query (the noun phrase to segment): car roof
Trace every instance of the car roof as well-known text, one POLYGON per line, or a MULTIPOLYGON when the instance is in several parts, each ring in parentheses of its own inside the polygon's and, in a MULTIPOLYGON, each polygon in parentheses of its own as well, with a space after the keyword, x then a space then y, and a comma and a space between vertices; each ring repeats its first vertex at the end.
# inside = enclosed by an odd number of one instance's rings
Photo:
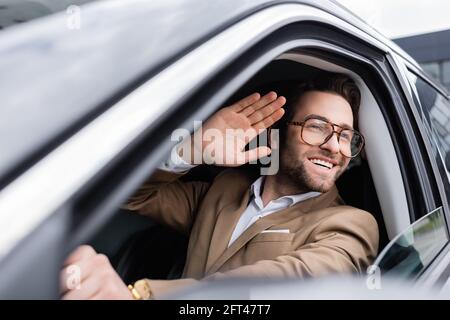
MULTIPOLYGON (((130 0, 126 1, 109 0, 94 2, 81 6, 82 28, 73 30, 67 27, 68 15, 64 12, 36 19, 26 23, 14 26, 0 32, 0 87, 2 91, 2 103, 0 109, 0 189, 25 168, 39 159, 132 89, 185 53, 219 32, 248 15, 265 7, 294 1, 255 0, 201 1, 130 0)), ((335 1, 316 0, 312 1, 295 1, 320 8, 348 22, 379 40, 412 64, 418 65, 393 42, 385 38, 335 1)))

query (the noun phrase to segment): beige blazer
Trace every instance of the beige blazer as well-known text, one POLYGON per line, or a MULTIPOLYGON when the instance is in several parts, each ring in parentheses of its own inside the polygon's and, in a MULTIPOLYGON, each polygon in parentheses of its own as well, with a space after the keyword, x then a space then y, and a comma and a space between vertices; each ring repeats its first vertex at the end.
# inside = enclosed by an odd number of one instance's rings
POLYGON ((378 229, 376 221, 370 213, 344 204, 335 187, 330 191, 319 196, 298 203, 286 209, 271 214, 260 219, 252 225, 228 247, 230 238, 239 218, 249 203, 250 186, 256 179, 238 169, 227 169, 217 176, 212 183, 198 182, 182 182, 178 179, 181 175, 158 170, 129 200, 124 207, 150 217, 183 233, 190 236, 183 279, 173 280, 148 280, 156 298, 195 283, 199 280, 244 277, 316 277, 336 273, 364 273, 377 254, 378 246, 378 229), (262 231, 288 229, 290 233, 262 231))

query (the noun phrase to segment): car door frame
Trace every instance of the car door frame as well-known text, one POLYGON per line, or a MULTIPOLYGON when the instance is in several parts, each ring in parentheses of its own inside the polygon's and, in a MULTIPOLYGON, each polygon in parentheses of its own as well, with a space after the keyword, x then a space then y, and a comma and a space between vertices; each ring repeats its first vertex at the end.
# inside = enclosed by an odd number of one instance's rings
MULTIPOLYGON (((445 90, 434 83, 422 70, 398 57, 392 60, 396 67, 396 71, 402 84, 403 93, 408 97, 408 102, 411 108, 414 112, 414 117, 420 128, 423 123, 417 111, 421 109, 417 104, 415 99, 419 99, 419 97, 414 98, 415 93, 412 89, 415 85, 407 74, 409 72, 420 78, 429 85, 438 93, 449 99, 449 95, 445 90)), ((450 278, 450 240, 439 253, 432 262, 417 279, 417 286, 440 287, 450 278)), ((420 129, 420 136, 425 147, 425 152, 422 153, 423 161, 428 163, 432 169, 431 176, 435 179, 438 192, 435 196, 439 198, 445 217, 449 241, 450 239, 450 213, 449 200, 445 192, 443 185, 442 177, 432 154, 432 148, 430 138, 423 129, 420 129)))

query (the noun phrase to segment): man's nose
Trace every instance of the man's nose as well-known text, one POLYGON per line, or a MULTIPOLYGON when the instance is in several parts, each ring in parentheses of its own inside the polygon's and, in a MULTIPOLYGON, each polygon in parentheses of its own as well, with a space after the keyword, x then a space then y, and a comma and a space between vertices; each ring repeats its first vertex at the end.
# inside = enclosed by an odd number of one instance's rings
POLYGON ((338 153, 340 152, 340 148, 338 140, 337 134, 338 133, 334 132, 327 142, 320 146, 321 149, 325 149, 329 151, 334 154, 338 153))

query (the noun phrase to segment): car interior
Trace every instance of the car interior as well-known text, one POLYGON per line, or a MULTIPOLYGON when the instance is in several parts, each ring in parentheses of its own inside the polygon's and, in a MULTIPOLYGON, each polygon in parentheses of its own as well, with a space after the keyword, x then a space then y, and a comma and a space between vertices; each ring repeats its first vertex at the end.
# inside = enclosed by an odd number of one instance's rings
MULTIPOLYGON (((410 224, 406 194, 397 158, 386 122, 372 93, 369 83, 365 83, 358 74, 326 60, 302 53, 291 51, 283 54, 268 64, 252 77, 249 81, 230 97, 225 105, 230 104, 256 91, 262 94, 271 90, 277 91, 278 85, 287 81, 297 81, 309 78, 321 73, 334 72, 345 73, 354 79, 361 91, 361 102, 359 118, 359 129, 365 137, 366 143, 364 151, 351 161, 346 171, 337 181, 338 190, 346 204, 368 211, 375 217, 379 227, 379 253, 388 242, 410 224)), ((164 226, 159 225, 148 218, 123 210, 118 210, 117 214, 88 242, 98 251, 107 255, 123 280, 127 283, 143 278, 164 279, 175 279, 181 277, 188 243, 188 239, 164 226), (151 257, 159 256, 157 261, 151 257)), ((186 181, 211 181, 224 168, 200 165, 181 178, 186 181)), ((246 165, 246 170, 257 170, 259 165, 246 165)), ((278 92, 281 96, 284 92, 278 92)))

